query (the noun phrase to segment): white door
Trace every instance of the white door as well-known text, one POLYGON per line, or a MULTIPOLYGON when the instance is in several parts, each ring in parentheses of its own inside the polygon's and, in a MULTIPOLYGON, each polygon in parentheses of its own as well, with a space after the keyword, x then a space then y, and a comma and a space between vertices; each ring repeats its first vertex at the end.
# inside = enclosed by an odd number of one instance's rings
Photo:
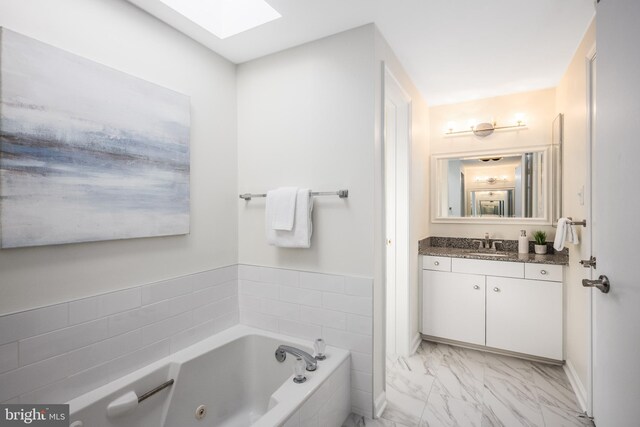
POLYGON ((386 352, 389 355, 408 355, 410 348, 409 267, 409 155, 410 143, 409 138, 411 103, 409 98, 389 71, 385 70, 384 83, 385 87, 384 96, 385 121, 384 144, 385 215, 386 243, 386 352))
POLYGON ((593 185, 593 206, 594 250, 598 250, 596 275, 607 275, 612 286, 607 294, 593 288, 593 413, 597 427, 639 426, 638 407, 640 400, 640 277, 638 269, 640 233, 639 215, 640 206, 640 54, 638 48, 640 37, 640 2, 636 0, 600 0, 597 9, 597 90, 596 134, 593 157, 594 176, 593 185))

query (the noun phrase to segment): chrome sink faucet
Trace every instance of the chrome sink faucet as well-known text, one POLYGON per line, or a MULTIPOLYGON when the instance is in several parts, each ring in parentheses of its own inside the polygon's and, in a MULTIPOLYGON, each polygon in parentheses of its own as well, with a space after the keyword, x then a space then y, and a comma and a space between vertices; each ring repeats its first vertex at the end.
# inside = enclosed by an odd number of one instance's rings
POLYGON ((275 353, 276 360, 283 363, 286 358, 286 353, 292 354, 293 356, 300 357, 306 362, 306 371, 315 371, 317 368, 317 360, 313 356, 306 352, 300 349, 290 346, 284 345, 280 345, 275 353))
POLYGON ((491 248, 489 236, 489 233, 487 232, 484 237, 484 249, 489 249, 491 248))

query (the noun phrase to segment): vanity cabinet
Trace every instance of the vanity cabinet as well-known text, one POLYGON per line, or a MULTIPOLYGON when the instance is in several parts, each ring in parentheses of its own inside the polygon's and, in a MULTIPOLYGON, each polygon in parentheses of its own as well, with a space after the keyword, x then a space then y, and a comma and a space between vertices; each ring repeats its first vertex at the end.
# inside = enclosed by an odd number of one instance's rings
POLYGON ((440 259, 444 257, 422 256, 422 333, 431 337, 451 340, 557 360, 563 360, 563 326, 562 311, 563 303, 562 266, 556 265, 457 258, 440 259))
POLYGON ((423 277, 423 283, 429 283, 423 289, 423 299, 425 303, 423 313, 423 333, 428 335, 447 338, 479 345, 485 345, 485 276, 476 275, 425 270, 423 277))

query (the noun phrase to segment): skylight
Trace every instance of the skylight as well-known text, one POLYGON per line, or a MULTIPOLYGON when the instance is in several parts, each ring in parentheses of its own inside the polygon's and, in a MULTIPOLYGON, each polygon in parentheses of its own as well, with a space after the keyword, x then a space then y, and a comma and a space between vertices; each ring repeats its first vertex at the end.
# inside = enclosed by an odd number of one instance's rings
POLYGON ((222 39, 235 35, 279 18, 282 16, 264 0, 160 0, 165 4, 195 23, 222 39))

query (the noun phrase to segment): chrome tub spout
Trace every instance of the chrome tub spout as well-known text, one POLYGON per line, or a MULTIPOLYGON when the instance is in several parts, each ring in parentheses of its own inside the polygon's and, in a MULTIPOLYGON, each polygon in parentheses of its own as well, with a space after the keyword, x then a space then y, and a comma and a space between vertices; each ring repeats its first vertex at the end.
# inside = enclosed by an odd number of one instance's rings
POLYGON ((306 352, 300 349, 290 346, 284 345, 280 345, 275 353, 276 361, 283 362, 286 358, 286 353, 292 354, 297 357, 301 357, 305 362, 307 371, 315 371, 317 368, 317 360, 313 356, 306 352))

